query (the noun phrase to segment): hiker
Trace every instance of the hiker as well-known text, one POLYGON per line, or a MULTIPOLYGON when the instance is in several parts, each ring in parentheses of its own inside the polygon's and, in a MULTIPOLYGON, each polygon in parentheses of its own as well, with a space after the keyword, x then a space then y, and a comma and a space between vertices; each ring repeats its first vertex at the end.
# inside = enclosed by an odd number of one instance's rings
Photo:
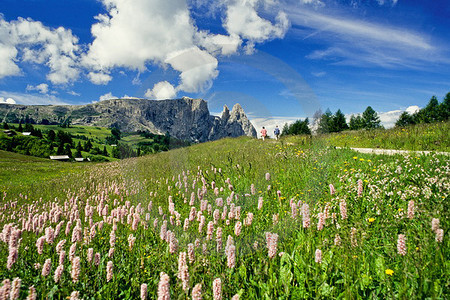
POLYGON ((266 131, 265 127, 262 127, 261 133, 262 137, 263 142, 264 141, 267 134, 267 129, 266 131))
POLYGON ((274 130, 274 134, 276 138, 276 140, 278 140, 280 133, 280 129, 279 131, 278 124, 274 130))

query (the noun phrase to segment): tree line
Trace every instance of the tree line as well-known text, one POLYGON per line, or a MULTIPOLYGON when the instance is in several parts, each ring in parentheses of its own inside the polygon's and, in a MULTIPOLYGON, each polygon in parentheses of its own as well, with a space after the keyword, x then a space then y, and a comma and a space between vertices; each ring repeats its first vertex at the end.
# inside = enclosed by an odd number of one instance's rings
MULTIPOLYGON (((339 109, 333 114, 328 108, 325 113, 317 110, 313 117, 317 132, 321 134, 339 132, 346 130, 367 130, 383 128, 379 117, 376 111, 369 105, 361 115, 351 115, 348 124, 343 112, 339 109)), ((412 114, 412 115, 405 111, 400 116, 395 125, 397 127, 402 127, 415 124, 448 121, 450 117, 450 91, 440 104, 435 96, 432 97, 426 107, 412 114)), ((281 135, 288 135, 311 134, 311 128, 308 117, 304 120, 298 120, 291 124, 285 124, 281 135)))
POLYGON ((416 113, 410 114, 406 111, 401 114, 399 118, 395 124, 396 127, 402 127, 415 124, 426 123, 430 123, 446 121, 450 118, 450 92, 446 94, 446 95, 441 103, 439 103, 438 99, 434 96, 430 99, 426 107, 417 111, 416 113))

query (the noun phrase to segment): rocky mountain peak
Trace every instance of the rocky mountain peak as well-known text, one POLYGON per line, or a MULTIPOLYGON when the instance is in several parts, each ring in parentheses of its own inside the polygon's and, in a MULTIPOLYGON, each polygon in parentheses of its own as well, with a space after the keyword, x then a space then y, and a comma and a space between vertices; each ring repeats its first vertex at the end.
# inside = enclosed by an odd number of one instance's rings
POLYGON ((30 106, 22 105, 0 105, 0 118, 6 122, 15 122, 27 116, 37 123, 44 121, 59 124, 63 121, 70 119, 72 125, 84 125, 108 127, 116 127, 125 132, 134 132, 140 130, 148 131, 159 134, 169 133, 173 137, 194 142, 201 142, 219 139, 225 137, 235 137, 243 135, 256 137, 256 131, 246 116, 242 108, 239 104, 234 105, 231 113, 225 104, 221 118, 210 115, 206 101, 202 99, 193 99, 186 96, 180 99, 168 100, 122 99, 107 100, 85 105, 34 105, 30 106))

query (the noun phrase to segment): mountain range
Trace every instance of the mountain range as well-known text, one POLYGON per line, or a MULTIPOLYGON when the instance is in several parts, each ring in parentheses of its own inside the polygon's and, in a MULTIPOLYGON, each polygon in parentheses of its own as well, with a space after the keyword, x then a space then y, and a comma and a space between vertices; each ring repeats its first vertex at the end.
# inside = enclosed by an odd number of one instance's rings
POLYGON ((184 140, 194 142, 202 142, 220 139, 226 137, 249 136, 256 137, 256 131, 246 115, 240 104, 235 104, 231 110, 225 105, 220 117, 211 115, 205 100, 185 97, 179 99, 161 100, 133 99, 112 99, 84 105, 34 105, 0 104, 0 121, 9 123, 28 120, 33 123, 50 124, 60 124, 65 122, 74 125, 82 125, 106 127, 115 127, 124 132, 147 131, 157 134, 164 134, 168 132, 171 136, 184 140))

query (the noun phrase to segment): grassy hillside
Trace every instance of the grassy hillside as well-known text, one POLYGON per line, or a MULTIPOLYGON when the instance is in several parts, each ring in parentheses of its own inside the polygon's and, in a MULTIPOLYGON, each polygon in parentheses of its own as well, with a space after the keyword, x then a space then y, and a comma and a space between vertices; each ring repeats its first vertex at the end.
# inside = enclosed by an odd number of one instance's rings
POLYGON ((113 135, 113 129, 99 127, 83 126, 62 127, 57 125, 35 125, 3 124, 4 130, 0 131, 0 149, 33 156, 47 158, 51 155, 68 155, 71 157, 81 157, 88 158, 92 161, 113 161, 119 158, 126 158, 149 154, 189 145, 190 144, 168 136, 154 134, 147 132, 121 133, 116 129, 113 135), (26 132, 31 132, 31 136, 22 136, 21 131, 26 132), (12 133, 5 131, 7 129, 12 129, 12 133))
POLYGON ((221 282, 219 290, 225 300, 239 294, 241 299, 368 298, 427 298, 444 299, 450 296, 450 256, 448 235, 449 221, 445 214, 449 197, 449 159, 443 156, 384 156, 362 155, 349 150, 337 150, 301 137, 292 138, 278 142, 257 140, 244 137, 205 143, 148 156, 107 163, 88 165, 61 164, 43 165, 49 175, 63 165, 56 181, 38 177, 43 161, 15 156, 1 159, 15 170, 0 169, 0 174, 15 172, 17 176, 0 181, 2 196, 2 217, 0 224, 3 239, 24 226, 20 241, 0 242, 0 278, 21 278, 21 297, 25 297, 32 284, 43 298, 65 298, 76 290, 82 299, 139 299, 142 283, 147 285, 149 299, 155 299, 167 273, 171 299, 191 299, 194 287, 201 287, 203 299, 213 299, 213 282, 221 282), (77 167, 69 174, 64 172, 66 166, 77 167), (14 160, 26 160, 24 164, 15 164, 14 160), (61 262, 61 250, 68 256, 61 262), (15 248, 19 253, 14 261, 15 248))
POLYGON ((318 138, 324 140, 329 146, 352 147, 375 148, 387 149, 408 150, 426 150, 450 152, 450 122, 440 122, 442 123, 421 124, 408 126, 400 128, 370 130, 346 131, 338 133, 319 136, 318 138))

